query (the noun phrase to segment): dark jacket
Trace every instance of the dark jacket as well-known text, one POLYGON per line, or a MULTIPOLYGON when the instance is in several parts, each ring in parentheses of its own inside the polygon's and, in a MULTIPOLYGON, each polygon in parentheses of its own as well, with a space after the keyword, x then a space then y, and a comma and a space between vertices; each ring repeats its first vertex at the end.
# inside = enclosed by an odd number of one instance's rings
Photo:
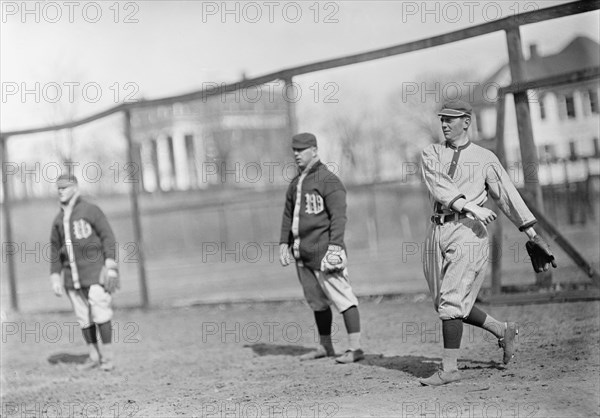
MULTIPOLYGON (((74 204, 69 222, 71 239, 73 244, 73 255, 81 287, 88 287, 99 282, 101 271, 106 259, 110 258, 116 261, 116 244, 114 235, 106 217, 99 207, 78 197, 73 197, 77 199, 74 204)), ((65 242, 64 218, 65 210, 61 206, 61 211, 57 214, 52 225, 50 240, 51 244, 51 274, 63 272, 65 288, 74 288, 73 276, 65 242)))
MULTIPOLYGON (((309 170, 302 182, 300 198, 298 235, 299 241, 300 258, 304 265, 316 270, 320 270, 321 262, 330 244, 341 246, 345 249, 344 237, 346 222, 346 191, 340 179, 318 160, 309 170)), ((291 181, 287 191, 281 231, 280 242, 288 244, 293 248, 294 240, 292 229, 293 219, 297 196, 297 189, 301 173, 291 181)))

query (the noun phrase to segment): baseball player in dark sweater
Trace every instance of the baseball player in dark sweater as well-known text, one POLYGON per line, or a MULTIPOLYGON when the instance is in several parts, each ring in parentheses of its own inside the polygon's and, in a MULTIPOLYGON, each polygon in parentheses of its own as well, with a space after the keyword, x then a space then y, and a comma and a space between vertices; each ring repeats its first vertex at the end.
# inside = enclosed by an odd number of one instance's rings
POLYGON ((99 207, 82 199, 79 194, 77 178, 70 175, 62 175, 56 180, 61 208, 52 225, 51 232, 51 273, 50 278, 52 289, 57 297, 66 292, 71 303, 89 350, 89 359, 79 368, 86 370, 98 367, 107 372, 113 369, 112 329, 111 322, 113 315, 111 294, 119 287, 118 267, 116 261, 116 244, 113 232, 106 217, 99 207), (102 350, 98 344, 97 335, 98 331, 102 342, 102 350))
POLYGON ((302 133, 292 137, 292 147, 299 173, 291 182, 287 191, 280 240, 280 261, 283 266, 287 266, 295 259, 298 277, 303 289, 306 300, 313 311, 320 338, 320 346, 315 350, 301 356, 300 360, 310 360, 335 355, 331 337, 332 315, 330 305, 334 305, 337 310, 342 313, 348 336, 348 350, 335 360, 340 363, 350 363, 363 359, 364 355, 360 345, 360 323, 357 299, 348 280, 347 263, 344 239, 346 220, 346 191, 339 178, 320 162, 317 151, 317 141, 315 135, 308 133, 302 133))

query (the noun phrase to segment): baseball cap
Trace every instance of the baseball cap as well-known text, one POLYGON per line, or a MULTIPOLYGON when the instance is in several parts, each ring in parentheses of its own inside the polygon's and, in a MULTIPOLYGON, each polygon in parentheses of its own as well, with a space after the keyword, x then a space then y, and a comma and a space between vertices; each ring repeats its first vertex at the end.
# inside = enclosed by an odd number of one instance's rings
POLYGON ((70 174, 63 174, 58 177, 56 181, 57 185, 58 188, 62 188, 67 187, 78 184, 78 180, 77 179, 74 175, 70 174))
POLYGON ((452 117, 471 116, 472 108, 470 104, 464 101, 460 100, 454 100, 452 101, 447 101, 443 104, 442 109, 438 112, 438 116, 447 116, 452 117))
POLYGON ((316 147, 317 145, 317 141, 315 135, 311 133, 300 133, 292 137, 292 148, 297 149, 305 149, 313 146, 316 147))

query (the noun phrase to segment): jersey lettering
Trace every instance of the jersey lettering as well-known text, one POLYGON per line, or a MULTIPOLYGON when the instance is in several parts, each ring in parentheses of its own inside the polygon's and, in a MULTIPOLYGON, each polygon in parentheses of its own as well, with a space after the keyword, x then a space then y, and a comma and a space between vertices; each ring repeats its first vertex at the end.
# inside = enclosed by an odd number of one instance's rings
POLYGON ((85 239, 92 235, 92 229, 91 225, 84 219, 80 219, 73 222, 73 226, 74 234, 76 239, 85 239))
POLYGON ((305 196, 306 204, 306 208, 305 210, 307 214, 317 214, 321 213, 324 209, 324 202, 322 197, 318 194, 314 194, 306 193, 305 196))

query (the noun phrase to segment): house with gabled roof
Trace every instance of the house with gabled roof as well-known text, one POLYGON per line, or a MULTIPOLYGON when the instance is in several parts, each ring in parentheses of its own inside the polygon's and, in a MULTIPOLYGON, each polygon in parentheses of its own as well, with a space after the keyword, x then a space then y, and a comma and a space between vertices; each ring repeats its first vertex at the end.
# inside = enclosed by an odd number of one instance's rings
MULTIPOLYGON (((532 90, 528 92, 533 133, 540 162, 553 162, 564 159, 575 160, 591 157, 600 157, 599 132, 599 106, 600 80, 594 79, 532 90)), ((524 62, 525 82, 600 67, 600 44, 582 35, 571 40, 560 52, 549 55, 540 55, 535 44, 530 45, 529 56, 524 62)), ((512 80, 508 63, 500 67, 474 91, 474 108, 478 133, 481 143, 490 148, 494 147, 496 131, 496 105, 498 88, 510 85, 512 80)), ((506 101, 504 133, 507 159, 509 163, 521 161, 514 101, 510 95, 506 101)))

